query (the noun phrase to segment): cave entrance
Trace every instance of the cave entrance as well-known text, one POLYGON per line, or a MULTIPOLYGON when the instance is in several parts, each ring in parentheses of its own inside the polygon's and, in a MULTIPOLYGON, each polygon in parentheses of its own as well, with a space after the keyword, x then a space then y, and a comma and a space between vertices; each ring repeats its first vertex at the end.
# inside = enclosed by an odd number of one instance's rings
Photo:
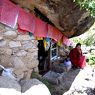
POLYGON ((50 65, 49 67, 50 63, 50 52, 49 54, 50 50, 49 48, 47 51, 46 51, 44 47, 44 43, 43 40, 38 40, 38 59, 39 63, 38 67, 39 71, 39 74, 43 75, 47 72, 48 72, 50 65))

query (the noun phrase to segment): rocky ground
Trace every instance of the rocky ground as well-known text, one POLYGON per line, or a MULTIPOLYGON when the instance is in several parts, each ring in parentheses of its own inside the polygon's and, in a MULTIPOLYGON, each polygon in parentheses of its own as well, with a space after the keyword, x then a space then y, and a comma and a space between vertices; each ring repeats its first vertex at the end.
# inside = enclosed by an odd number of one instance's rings
POLYGON ((8 77, 6 77, 0 76, 0 95, 51 95, 47 87, 40 81, 36 79, 22 80, 19 82, 15 81, 15 80, 8 77))
POLYGON ((22 80, 18 82, 13 79, 11 79, 7 77, 0 76, 0 95, 7 95, 7 93, 10 93, 10 95, 29 95, 33 94, 34 95, 33 93, 35 93, 35 95, 91 95, 95 95, 95 68, 88 66, 86 68, 82 69, 71 69, 67 72, 64 72, 60 74, 52 71, 49 71, 49 75, 52 74, 53 74, 53 76, 52 78, 48 78, 50 79, 50 84, 52 85, 47 85, 47 83, 45 79, 44 78, 44 77, 38 79, 40 80, 35 79, 31 78, 33 79, 27 80, 22 80), (51 88, 50 87, 50 86, 54 88, 53 89, 51 88), (53 77, 56 77, 55 80, 53 77), (41 81, 43 82, 39 82, 39 80, 41 81), (38 85, 41 84, 42 86, 38 85), (50 92, 48 91, 50 90, 50 92), (49 93, 51 92, 51 94, 49 93), (49 87, 49 90, 48 89, 49 87))
POLYGON ((55 86, 56 90, 57 91, 53 94, 58 95, 95 95, 95 69, 88 66, 86 68, 82 69, 74 69, 76 70, 71 69, 69 72, 65 73, 62 80, 64 81, 61 81, 61 83, 55 86))
MULTIPOLYGON (((60 73, 55 71, 50 71, 42 77, 46 78, 52 85, 53 83, 54 89, 54 90, 52 94, 53 95, 95 95, 95 67, 92 67, 88 65, 88 66, 83 69, 72 69, 72 68, 68 71, 64 71, 60 73)), ((57 68, 57 70, 58 72, 59 68, 57 68)))
POLYGON ((95 95, 95 69, 90 67, 86 67, 85 69, 81 70, 80 70, 72 84, 69 90, 70 91, 68 91, 62 95, 95 95))

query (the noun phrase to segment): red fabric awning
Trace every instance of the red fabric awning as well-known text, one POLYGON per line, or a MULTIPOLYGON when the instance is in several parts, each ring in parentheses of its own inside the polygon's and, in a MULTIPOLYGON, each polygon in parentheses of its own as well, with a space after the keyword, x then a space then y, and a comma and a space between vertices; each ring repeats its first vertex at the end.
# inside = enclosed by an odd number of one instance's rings
POLYGON ((18 32, 22 34, 25 34, 29 31, 23 30, 19 27, 19 26, 18 24, 18 32))
POLYGON ((47 37, 48 28, 47 23, 44 22, 38 18, 35 17, 35 22, 36 24, 35 29, 34 36, 39 37, 47 37))
POLYGON ((56 28, 48 24, 48 32, 47 37, 54 39, 55 41, 59 41, 62 37, 63 34, 56 28))
POLYGON ((67 46, 70 46, 72 43, 67 37, 63 36, 63 44, 67 46))
POLYGON ((13 28, 14 28, 17 22, 17 18, 18 20, 18 29, 19 31, 24 33, 29 32, 33 33, 35 37, 48 37, 54 39, 56 42, 60 40, 61 39, 63 40, 63 44, 67 45, 68 46, 73 43, 66 37, 56 28, 46 23, 38 18, 34 17, 33 15, 18 7, 14 4, 8 0, 0 0, 0 22, 9 26, 13 28))
POLYGON ((35 22, 34 17, 33 15, 20 8, 19 7, 20 11, 19 11, 18 24, 20 29, 28 31, 32 33, 34 33, 35 26, 35 22))
POLYGON ((14 28, 17 22, 18 15, 19 11, 17 6, 8 0, 1 0, 0 3, 1 7, 0 5, 1 9, 0 10, 1 17, 0 18, 0 22, 9 26, 13 28, 14 28))
POLYGON ((1 20, 1 15, 2 9, 4 2, 3 4, 4 0, 1 0, 0 3, 0 18, 1 20))

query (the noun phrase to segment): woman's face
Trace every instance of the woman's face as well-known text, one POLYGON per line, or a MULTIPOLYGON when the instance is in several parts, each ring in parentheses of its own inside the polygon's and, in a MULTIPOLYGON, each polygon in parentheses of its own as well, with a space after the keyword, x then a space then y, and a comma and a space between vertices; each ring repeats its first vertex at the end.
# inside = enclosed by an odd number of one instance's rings
POLYGON ((80 50, 81 48, 80 44, 78 47, 77 45, 77 49, 80 50))

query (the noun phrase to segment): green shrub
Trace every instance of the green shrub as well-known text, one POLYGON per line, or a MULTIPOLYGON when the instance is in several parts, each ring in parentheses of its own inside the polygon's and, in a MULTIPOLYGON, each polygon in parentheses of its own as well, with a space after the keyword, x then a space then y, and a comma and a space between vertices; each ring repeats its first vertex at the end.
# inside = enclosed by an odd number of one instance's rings
POLYGON ((88 64, 91 65, 95 65, 95 55, 91 55, 91 53, 88 58, 89 59, 88 64))

